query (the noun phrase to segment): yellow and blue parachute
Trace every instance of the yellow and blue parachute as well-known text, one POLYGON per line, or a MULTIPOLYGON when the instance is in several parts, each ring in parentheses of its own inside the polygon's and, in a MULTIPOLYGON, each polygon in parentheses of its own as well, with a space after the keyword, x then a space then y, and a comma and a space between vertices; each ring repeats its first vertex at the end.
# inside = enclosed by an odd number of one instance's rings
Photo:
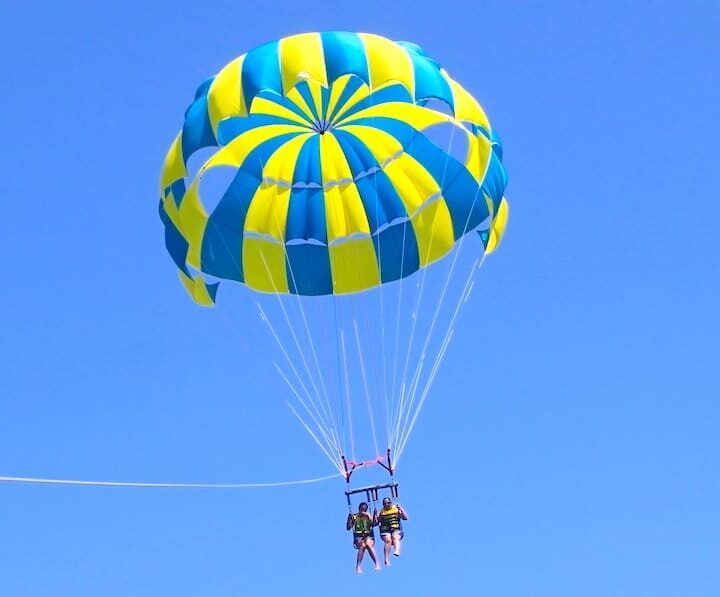
POLYGON ((200 274, 241 282, 258 291, 314 295, 356 292, 407 276, 444 256, 463 235, 478 228, 489 252, 497 245, 505 225, 507 207, 503 197, 506 181, 500 144, 478 102, 416 45, 364 33, 328 32, 294 35, 261 46, 237 58, 200 86, 185 116, 184 126, 168 151, 162 171, 160 187, 160 215, 165 227, 166 246, 188 291, 201 305, 214 303, 217 283, 206 283, 200 274), (200 184, 207 173, 222 166, 236 168, 236 174, 212 212, 205 208, 200 184), (423 133, 442 122, 454 126, 467 139, 464 159, 455 159, 423 133), (187 167, 188 160, 200 148, 218 148, 191 179, 187 167), (427 106, 432 99, 448 106, 449 114, 427 106))
POLYGON ((183 126, 167 153, 161 174, 159 212, 164 226, 166 247, 188 292, 200 305, 214 305, 219 280, 234 280, 248 287, 284 358, 285 368, 275 364, 297 402, 293 411, 337 470, 347 472, 345 454, 355 462, 380 462, 386 449, 399 459, 451 340, 459 311, 467 303, 479 262, 497 247, 505 228, 508 213, 501 145, 478 101, 418 46, 365 33, 327 32, 295 35, 267 43, 235 59, 199 87, 185 115, 183 126), (476 259, 465 282, 456 283, 460 251, 469 232, 477 232, 469 243, 476 259), (362 435, 372 438, 375 459, 358 460, 355 453, 362 435), (279 304, 276 320, 261 297, 272 294, 279 304), (207 183, 217 172, 224 172, 226 182, 218 187, 207 183), (448 265, 442 274, 433 263, 448 265), (201 165, 193 172, 192 159, 201 165))

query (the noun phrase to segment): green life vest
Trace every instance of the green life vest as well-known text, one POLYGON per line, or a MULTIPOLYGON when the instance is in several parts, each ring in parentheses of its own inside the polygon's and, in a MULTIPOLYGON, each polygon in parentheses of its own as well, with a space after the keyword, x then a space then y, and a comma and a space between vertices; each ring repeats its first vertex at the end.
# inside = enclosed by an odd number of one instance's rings
POLYGON ((372 523, 369 517, 365 515, 353 515, 354 526, 353 531, 355 536, 369 536, 371 532, 372 523))

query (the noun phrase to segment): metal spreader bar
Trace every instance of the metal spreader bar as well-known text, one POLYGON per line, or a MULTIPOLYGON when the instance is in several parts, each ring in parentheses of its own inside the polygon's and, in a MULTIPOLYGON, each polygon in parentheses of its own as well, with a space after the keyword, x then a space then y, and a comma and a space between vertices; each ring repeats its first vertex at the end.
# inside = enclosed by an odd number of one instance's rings
POLYGON ((399 495, 399 485, 394 479, 394 471, 391 456, 391 450, 388 449, 385 456, 376 458, 372 460, 360 462, 349 461, 343 456, 341 456, 344 469, 344 475, 347 485, 345 493, 347 501, 348 507, 352 510, 351 496, 364 493, 367 501, 372 502, 378 501, 380 490, 388 489, 391 497, 397 499, 399 495), (351 489, 350 484, 350 479, 354 471, 360 468, 369 466, 378 464, 384 468, 390 475, 390 482, 388 483, 363 487, 355 489, 351 489))

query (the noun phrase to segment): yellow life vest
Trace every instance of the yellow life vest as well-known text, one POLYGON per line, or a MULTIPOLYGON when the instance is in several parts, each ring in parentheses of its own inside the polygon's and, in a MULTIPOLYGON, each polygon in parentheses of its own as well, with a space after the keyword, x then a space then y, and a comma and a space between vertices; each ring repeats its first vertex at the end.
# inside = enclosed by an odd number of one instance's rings
POLYGON ((388 532, 401 529, 401 526, 399 509, 394 505, 387 509, 381 510, 378 514, 378 518, 381 532, 388 532))

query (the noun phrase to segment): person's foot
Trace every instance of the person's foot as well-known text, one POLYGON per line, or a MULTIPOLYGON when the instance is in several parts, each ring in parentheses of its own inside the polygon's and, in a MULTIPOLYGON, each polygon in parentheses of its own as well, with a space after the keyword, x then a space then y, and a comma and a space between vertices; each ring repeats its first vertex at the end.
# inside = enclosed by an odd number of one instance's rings
POLYGON ((386 567, 390 567, 391 565, 389 560, 387 559, 384 560, 384 564, 386 567))
POLYGON ((373 567, 375 569, 373 570, 380 571, 381 569, 380 564, 376 562, 373 567))
POLYGON ((356 574, 362 574, 363 572, 362 568, 359 566, 357 566, 355 570, 356 574))
POLYGON ((397 557, 401 556, 400 555, 400 553, 396 551, 393 555, 397 557))

